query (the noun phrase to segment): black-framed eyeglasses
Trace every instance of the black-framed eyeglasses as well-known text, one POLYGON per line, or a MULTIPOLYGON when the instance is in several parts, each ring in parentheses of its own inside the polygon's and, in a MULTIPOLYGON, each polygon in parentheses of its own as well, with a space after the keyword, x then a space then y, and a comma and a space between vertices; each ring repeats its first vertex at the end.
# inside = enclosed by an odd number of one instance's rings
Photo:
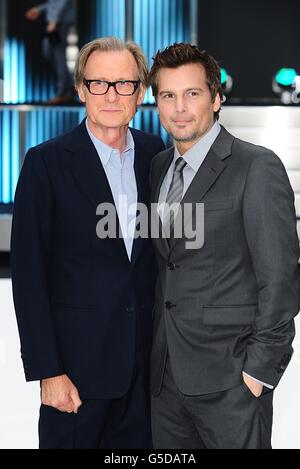
POLYGON ((110 87, 113 87, 118 95, 125 96, 129 96, 134 95, 138 88, 141 82, 140 80, 124 80, 115 82, 111 82, 103 80, 91 80, 83 79, 83 83, 87 88, 90 94, 95 95, 105 95, 109 91, 110 87))

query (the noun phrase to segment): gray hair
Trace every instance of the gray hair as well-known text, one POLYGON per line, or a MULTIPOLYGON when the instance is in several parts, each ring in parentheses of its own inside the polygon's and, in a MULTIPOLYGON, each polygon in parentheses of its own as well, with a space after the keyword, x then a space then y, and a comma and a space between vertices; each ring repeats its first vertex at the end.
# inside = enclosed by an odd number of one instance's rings
POLYGON ((76 63, 74 75, 76 89, 81 84, 84 78, 84 73, 87 62, 92 53, 96 51, 122 51, 127 50, 131 53, 135 60, 139 71, 139 78, 146 87, 148 83, 148 73, 147 60, 141 48, 133 41, 127 41, 125 42, 116 37, 106 37, 104 38, 100 38, 86 44, 80 51, 76 63))

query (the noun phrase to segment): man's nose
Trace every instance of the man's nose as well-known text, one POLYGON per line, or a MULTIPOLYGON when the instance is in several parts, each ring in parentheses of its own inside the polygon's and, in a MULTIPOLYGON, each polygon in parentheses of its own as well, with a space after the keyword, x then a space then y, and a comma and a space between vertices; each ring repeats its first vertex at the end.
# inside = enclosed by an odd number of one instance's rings
POLYGON ((185 111, 186 111, 186 105, 184 97, 177 97, 177 98, 175 102, 175 106, 176 112, 180 112, 181 113, 185 111))
POLYGON ((112 86, 110 86, 110 87, 105 96, 106 96, 106 99, 110 102, 111 102, 115 101, 118 97, 118 95, 114 87, 112 86))

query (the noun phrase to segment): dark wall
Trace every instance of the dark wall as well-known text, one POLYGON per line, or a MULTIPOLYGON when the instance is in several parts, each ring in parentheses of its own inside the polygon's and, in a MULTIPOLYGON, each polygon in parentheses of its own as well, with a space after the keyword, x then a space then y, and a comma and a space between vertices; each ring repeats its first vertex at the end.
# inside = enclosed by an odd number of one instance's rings
POLYGON ((300 0, 199 0, 199 46, 208 50, 233 77, 235 83, 232 97, 238 97, 244 100, 248 98, 270 98, 274 97, 271 86, 272 77, 276 71, 282 67, 294 67, 300 74, 300 0))

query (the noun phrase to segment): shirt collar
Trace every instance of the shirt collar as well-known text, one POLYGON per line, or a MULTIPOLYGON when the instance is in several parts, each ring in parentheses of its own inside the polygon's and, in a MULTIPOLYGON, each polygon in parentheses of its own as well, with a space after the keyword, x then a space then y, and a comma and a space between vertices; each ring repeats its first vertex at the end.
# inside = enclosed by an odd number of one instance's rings
MULTIPOLYGON (((88 125, 88 119, 86 119, 86 125, 87 131, 98 153, 102 163, 105 167, 107 165, 115 149, 106 144, 97 138, 91 131, 88 125)), ((128 128, 126 139, 126 147, 123 153, 124 154, 131 151, 131 155, 134 152, 135 146, 134 140, 132 134, 128 128)))
MULTIPOLYGON (((220 124, 216 121, 211 129, 189 150, 183 155, 185 160, 189 166, 196 172, 198 171, 213 144, 218 136, 221 130, 220 124)), ((173 159, 174 164, 179 157, 181 156, 175 144, 174 161, 173 159)))

